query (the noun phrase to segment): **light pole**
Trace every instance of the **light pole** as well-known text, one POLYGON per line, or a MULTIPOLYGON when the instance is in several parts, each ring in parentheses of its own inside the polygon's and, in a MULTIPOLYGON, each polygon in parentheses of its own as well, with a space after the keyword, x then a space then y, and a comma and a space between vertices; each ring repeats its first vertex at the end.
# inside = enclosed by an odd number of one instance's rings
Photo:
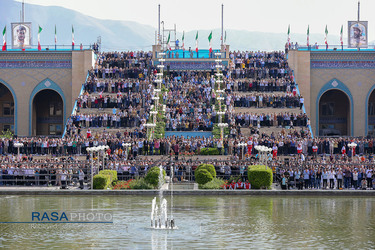
POLYGON ((254 147, 259 153, 259 161, 261 164, 265 164, 267 160, 267 152, 271 152, 272 150, 273 149, 262 145, 258 145, 254 147))
POLYGON ((106 156, 106 152, 109 148, 109 146, 107 145, 101 145, 103 146, 98 146, 99 151, 102 153, 102 158, 103 156, 102 161, 102 168, 104 171, 104 161, 106 156))
POLYGON ((101 147, 106 147, 104 146, 97 146, 95 147, 88 147, 86 150, 90 153, 91 163, 91 189, 93 189, 93 178, 94 174, 93 167, 93 156, 94 152, 99 152, 101 149, 101 147))
POLYGON ((221 104, 222 100, 224 103, 225 98, 222 96, 225 92, 223 88, 223 90, 221 90, 221 84, 224 83, 223 78, 223 74, 219 71, 222 67, 221 63, 222 63, 221 57, 221 53, 214 53, 215 57, 216 55, 216 61, 215 59, 216 64, 215 66, 217 70, 215 82, 217 85, 217 89, 213 91, 217 92, 216 93, 216 98, 218 101, 218 109, 217 113, 218 117, 218 126, 220 129, 220 141, 223 146, 224 130, 228 125, 227 123, 223 123, 223 115, 225 115, 225 111, 222 111, 221 104))
POLYGON ((159 102, 161 102, 159 95, 160 94, 162 89, 163 75, 164 64, 165 60, 164 58, 165 54, 164 52, 160 52, 159 54, 158 52, 158 58, 160 55, 159 61, 159 65, 158 63, 157 68, 159 68, 159 73, 156 74, 158 78, 153 81, 155 82, 157 86, 158 87, 153 89, 153 93, 152 100, 154 101, 154 105, 151 106, 150 115, 149 121, 153 121, 150 123, 146 123, 145 126, 147 129, 148 139, 151 140, 154 138, 154 133, 157 122, 157 115, 159 111, 159 102))
POLYGON ((349 149, 350 147, 351 153, 351 157, 353 158, 356 146, 357 146, 357 144, 353 142, 349 143, 351 144, 348 144, 349 149))
POLYGON ((147 137, 148 139, 152 139, 153 137, 153 133, 152 133, 154 129, 156 126, 156 124, 154 123, 147 123, 143 125, 147 128, 147 137), (151 132, 150 130, 151 128, 151 132))
POLYGON ((20 151, 19 153, 20 146, 21 147, 25 146, 24 145, 23 143, 17 142, 12 145, 17 148, 17 158, 19 158, 20 151))
POLYGON ((91 189, 93 189, 93 147, 88 147, 87 146, 86 151, 90 153, 90 158, 91 162, 90 166, 91 164, 91 189))
POLYGON ((240 147, 241 148, 242 160, 244 160, 244 147, 248 144, 246 143, 242 142, 238 144, 240 147))
POLYGON ((125 158, 127 161, 128 157, 128 150, 130 146, 131 148, 131 143, 122 143, 123 148, 125 148, 125 158))

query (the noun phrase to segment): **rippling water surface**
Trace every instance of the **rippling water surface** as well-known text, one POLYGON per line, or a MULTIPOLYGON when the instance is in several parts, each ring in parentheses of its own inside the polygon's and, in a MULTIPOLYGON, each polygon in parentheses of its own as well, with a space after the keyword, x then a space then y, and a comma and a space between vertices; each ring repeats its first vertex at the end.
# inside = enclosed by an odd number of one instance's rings
POLYGON ((179 230, 150 230, 151 196, 99 196, 95 197, 65 196, 1 196, 0 201, 0 221, 30 221, 32 211, 108 211, 113 212, 114 224, 0 224, 0 248, 68 248, 72 249, 83 248, 164 249, 211 249, 244 248, 353 248, 364 249, 374 248, 375 234, 375 198, 370 197, 287 197, 213 196, 175 196, 173 214, 179 230))

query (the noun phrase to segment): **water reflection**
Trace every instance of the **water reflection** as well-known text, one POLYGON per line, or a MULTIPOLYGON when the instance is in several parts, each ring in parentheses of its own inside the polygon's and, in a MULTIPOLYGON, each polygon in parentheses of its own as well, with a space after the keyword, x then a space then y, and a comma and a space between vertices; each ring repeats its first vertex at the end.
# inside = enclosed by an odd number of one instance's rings
POLYGON ((156 250, 164 249, 168 249, 167 238, 167 231, 165 230, 152 230, 151 235, 151 249, 156 250))
POLYGON ((291 248, 373 248, 375 233, 375 198, 341 197, 337 198, 327 197, 290 197, 208 196, 180 196, 174 197, 174 217, 179 228, 178 230, 150 230, 150 206, 152 197, 144 196, 136 196, 114 197, 110 196, 86 197, 71 197, 14 196, 0 198, 0 221, 29 221, 31 211, 56 210, 60 211, 79 210, 105 210, 112 211, 114 215, 114 224, 107 225, 97 224, 84 225, 80 224, 52 225, 40 225, 32 227, 32 225, 0 224, 0 247, 9 248, 29 248, 32 241, 38 247, 90 248, 179 249, 189 247, 194 248, 214 249, 221 248, 258 248, 279 248, 287 246, 291 248))

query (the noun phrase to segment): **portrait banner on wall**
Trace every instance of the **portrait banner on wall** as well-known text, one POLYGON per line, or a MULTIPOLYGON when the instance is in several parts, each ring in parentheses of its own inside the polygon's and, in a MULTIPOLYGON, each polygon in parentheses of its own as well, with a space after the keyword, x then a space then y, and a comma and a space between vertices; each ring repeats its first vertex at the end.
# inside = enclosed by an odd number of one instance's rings
POLYGON ((351 48, 367 48, 368 46, 368 22, 366 21, 348 21, 348 47, 351 48))
POLYGON ((28 22, 24 23, 11 23, 12 33, 12 49, 27 49, 31 48, 32 42, 31 28, 32 28, 31 22, 28 22))

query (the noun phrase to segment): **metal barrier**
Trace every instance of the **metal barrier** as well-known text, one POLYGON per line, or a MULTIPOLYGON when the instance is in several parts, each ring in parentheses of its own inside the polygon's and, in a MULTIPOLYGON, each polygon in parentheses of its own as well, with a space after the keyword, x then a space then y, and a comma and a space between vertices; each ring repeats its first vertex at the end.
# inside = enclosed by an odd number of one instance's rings
MULTIPOLYGON (((167 157, 152 162, 145 160, 122 161, 112 162, 103 166, 100 161, 94 161, 93 173, 96 174, 103 169, 111 169, 117 171, 118 180, 125 181, 145 176, 150 168, 161 164, 166 172, 166 176, 173 176, 173 183, 191 183, 195 182, 195 170, 198 165, 205 163, 214 165, 218 177, 227 180, 236 179, 247 180, 247 167, 259 163, 253 160, 239 160, 235 161, 229 160, 177 160, 167 157)), ((23 162, 15 163, 7 163, 3 162, 0 174, 0 186, 58 186, 77 187, 79 184, 79 170, 82 169, 84 173, 84 185, 90 188, 91 178, 91 161, 64 162, 38 163, 23 162)), ((284 173, 291 170, 300 172, 302 177, 296 179, 294 174, 289 180, 288 187, 302 189, 325 188, 323 177, 319 181, 314 177, 304 180, 303 170, 307 169, 331 169, 335 170, 339 168, 349 167, 346 171, 353 173, 355 169, 375 169, 375 163, 367 163, 363 162, 351 163, 330 163, 287 161, 282 162, 272 161, 264 164, 269 166, 273 171, 273 179, 275 183, 281 183, 282 177, 284 173)), ((339 189, 342 187, 347 188, 359 187, 361 183, 352 181, 351 176, 343 176, 341 182, 335 177, 335 182, 332 188, 339 189)), ((365 179, 369 184, 375 177, 375 175, 371 176, 370 181, 367 175, 362 174, 360 180, 365 179)), ((372 185, 368 187, 372 189, 372 185)))
MULTIPOLYGON (((0 171, 0 186, 64 186, 64 180, 66 180, 65 186, 76 186, 79 182, 79 170, 82 169, 84 176, 84 182, 89 182, 91 175, 91 169, 88 162, 73 162, 37 163, 21 162, 13 163, 4 163, 3 161, 0 171)), ((97 173, 98 169, 96 167, 93 173, 97 173)))
MULTIPOLYGON (((84 181, 89 186, 91 179, 91 161, 74 162, 33 163, 28 162, 6 163, 2 163, 2 167, 0 170, 0 186, 62 186, 61 177, 66 177, 66 186, 77 186, 79 179, 79 170, 82 169, 84 173, 84 181)), ((195 161, 189 160, 178 160, 162 159, 146 165, 145 161, 137 160, 126 162, 117 162, 112 166, 102 166, 101 162, 95 161, 93 171, 96 175, 101 169, 111 169, 117 171, 118 179, 126 181, 132 179, 145 176, 150 168, 162 164, 166 172, 167 176, 171 176, 171 171, 173 171, 174 182, 195 182, 194 173, 196 167, 202 163, 209 163, 214 165, 217 173, 217 177, 227 180, 234 176, 242 178, 244 181, 247 177, 247 166, 254 164, 254 161, 238 161, 204 160, 195 161)))

